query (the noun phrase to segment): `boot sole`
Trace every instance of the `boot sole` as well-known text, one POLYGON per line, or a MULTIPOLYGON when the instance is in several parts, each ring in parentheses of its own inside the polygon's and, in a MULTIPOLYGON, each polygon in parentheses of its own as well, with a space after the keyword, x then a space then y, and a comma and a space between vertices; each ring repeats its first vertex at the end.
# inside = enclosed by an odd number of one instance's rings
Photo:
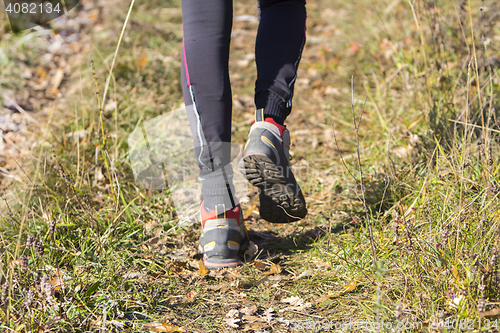
MULTIPOLYGON (((260 216, 269 222, 274 223, 286 223, 298 221, 306 216, 307 212, 306 203, 288 186, 284 176, 279 169, 266 155, 253 154, 243 157, 245 172, 245 176, 250 183, 259 189, 260 207, 260 216)), ((291 184, 293 188, 297 184, 291 184)))
POLYGON ((231 268, 239 266, 242 262, 241 260, 237 259, 236 261, 233 259, 213 259, 207 260, 206 255, 203 255, 203 259, 205 267, 208 269, 214 269, 227 268, 231 268))
MULTIPOLYGON (((239 266, 244 262, 239 258, 228 258, 224 259, 214 258, 208 258, 204 252, 203 254, 203 249, 200 244, 198 247, 198 252, 203 255, 203 261, 206 268, 211 270, 225 268, 233 268, 239 266)), ((249 247, 250 243, 248 239, 248 233, 247 235, 247 239, 241 246, 240 250, 240 254, 244 253, 249 247)))

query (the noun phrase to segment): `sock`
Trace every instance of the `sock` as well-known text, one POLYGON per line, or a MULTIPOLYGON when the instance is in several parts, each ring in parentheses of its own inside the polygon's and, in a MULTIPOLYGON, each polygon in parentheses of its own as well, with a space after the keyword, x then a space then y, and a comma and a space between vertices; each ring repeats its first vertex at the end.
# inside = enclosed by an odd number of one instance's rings
POLYGON ((281 137, 282 135, 283 137, 283 132, 287 130, 286 126, 282 124, 277 123, 274 118, 268 117, 264 119, 266 120, 265 121, 270 123, 274 125, 279 129, 281 137))
POLYGON ((214 171, 199 177, 201 178, 202 186, 201 190, 204 200, 204 207, 207 212, 214 210, 217 204, 224 204, 227 209, 233 209, 238 203, 235 193, 235 189, 232 181, 233 175, 233 170, 231 164, 227 164, 224 168, 220 168, 214 171))
POLYGON ((290 107, 287 107, 286 102, 282 98, 272 91, 268 91, 267 94, 262 93, 256 101, 256 105, 257 109, 264 108, 264 117, 272 118, 278 124, 283 125, 286 118, 290 112, 290 107))

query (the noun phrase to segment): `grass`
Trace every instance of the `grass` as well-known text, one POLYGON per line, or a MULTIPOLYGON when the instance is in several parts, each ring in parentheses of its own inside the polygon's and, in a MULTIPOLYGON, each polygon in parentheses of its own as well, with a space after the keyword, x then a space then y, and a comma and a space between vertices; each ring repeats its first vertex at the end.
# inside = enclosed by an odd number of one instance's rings
MULTIPOLYGON (((229 310, 256 307, 255 312, 240 324, 243 331, 302 331, 297 323, 312 325, 324 319, 347 323, 357 319, 373 322, 404 321, 414 325, 409 331, 460 331, 453 323, 474 327, 497 324, 499 226, 498 71, 499 5, 493 1, 413 1, 362 0, 354 2, 324 0, 308 3, 308 39, 300 66, 292 114, 287 123, 293 137, 292 154, 296 173, 306 193, 310 213, 304 221, 289 225, 272 225, 257 218, 254 191, 244 205, 252 237, 259 248, 258 259, 234 269, 200 275, 197 242, 200 233, 197 227, 179 227, 175 209, 166 192, 141 189, 135 184, 128 156, 127 136, 144 122, 182 105, 179 75, 182 31, 179 1, 136 1, 113 72, 102 113, 98 106, 91 59, 94 63, 101 97, 127 8, 104 2, 99 19, 83 31, 81 59, 66 76, 60 91, 72 93, 50 101, 40 99, 40 108, 34 115, 42 124, 27 126, 37 145, 18 159, 22 169, 9 160, 0 163, 18 178, 0 178, 4 187, 0 217, 1 330, 26 332, 149 331, 234 331, 224 321, 229 310), (363 114, 359 129, 359 146, 366 200, 378 261, 373 260, 361 188, 351 104, 352 92, 356 120, 363 114), (295 296, 312 304, 304 310, 283 310, 290 306, 281 300, 295 296), (277 311, 269 324, 250 320, 264 314, 270 307, 277 311)), ((243 146, 252 117, 252 91, 256 73, 251 58, 256 22, 234 22, 231 62, 234 108, 233 142, 243 146)), ((5 25, 0 35, 0 89, 18 92, 29 88, 26 80, 15 80, 25 67, 49 66, 39 61, 46 40, 26 32, 13 35, 5 25)), ((254 1, 239 1, 235 3, 235 15, 258 15, 254 1)), ((378 330, 374 325, 359 330, 378 330)))

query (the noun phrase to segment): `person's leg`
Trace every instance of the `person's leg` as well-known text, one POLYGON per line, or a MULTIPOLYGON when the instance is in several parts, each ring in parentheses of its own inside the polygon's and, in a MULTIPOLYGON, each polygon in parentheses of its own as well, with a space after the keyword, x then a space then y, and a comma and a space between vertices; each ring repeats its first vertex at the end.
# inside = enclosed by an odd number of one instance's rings
POLYGON ((231 125, 232 105, 228 66, 233 10, 232 0, 182 0, 183 20, 183 54, 181 71, 182 85, 185 103, 187 108, 194 139, 196 161, 200 167, 200 176, 202 180, 202 191, 205 201, 205 207, 209 210, 213 210, 216 204, 224 203, 228 208, 235 208, 234 189, 232 185, 232 170, 229 164, 230 160, 231 125))
POLYGON ((283 123, 291 110, 294 84, 300 59, 305 41, 305 31, 306 13, 304 0, 259 0, 260 18, 256 44, 257 77, 255 91, 255 101, 257 109, 255 117, 255 121, 250 130, 243 158, 246 177, 250 183, 259 188, 260 208, 260 217, 268 221, 278 223, 298 221, 307 214, 306 203, 300 187, 295 179, 290 166, 289 158, 290 135, 283 123))
POLYGON ((232 109, 231 91, 229 79, 228 65, 233 9, 232 0, 182 0, 183 24, 183 55, 181 71, 183 93, 193 136, 196 162, 200 168, 201 189, 204 200, 200 208, 201 221, 203 233, 200 239, 200 247, 206 267, 210 269, 235 266, 241 263, 238 254, 248 246, 248 238, 232 181, 233 171, 230 164, 231 123, 232 109))
POLYGON ((294 86, 298 67, 305 41, 305 33, 306 15, 305 0, 259 0, 260 18, 255 48, 257 71, 257 78, 255 86, 255 103, 257 109, 264 108, 264 117, 272 117, 281 126, 291 111, 294 86))

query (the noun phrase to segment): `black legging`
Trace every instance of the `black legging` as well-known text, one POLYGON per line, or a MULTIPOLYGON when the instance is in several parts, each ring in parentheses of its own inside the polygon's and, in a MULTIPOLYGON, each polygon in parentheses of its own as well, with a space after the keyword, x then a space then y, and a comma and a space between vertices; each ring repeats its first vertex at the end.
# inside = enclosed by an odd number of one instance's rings
MULTIPOLYGON (((228 64, 233 14, 233 0, 182 0, 183 28, 183 55, 181 71, 183 94, 194 136, 195 151, 197 162, 202 169, 211 169, 219 164, 226 165, 230 158, 230 151, 221 142, 229 143, 231 139, 232 102, 228 68, 228 64), (201 145, 209 149, 200 149, 201 145)), ((271 117, 282 124, 291 111, 291 103, 297 70, 305 40, 305 29, 306 17, 305 0, 259 0, 260 17, 255 50, 257 70, 257 79, 255 85, 255 103, 257 109, 264 108, 266 117, 271 117)))

